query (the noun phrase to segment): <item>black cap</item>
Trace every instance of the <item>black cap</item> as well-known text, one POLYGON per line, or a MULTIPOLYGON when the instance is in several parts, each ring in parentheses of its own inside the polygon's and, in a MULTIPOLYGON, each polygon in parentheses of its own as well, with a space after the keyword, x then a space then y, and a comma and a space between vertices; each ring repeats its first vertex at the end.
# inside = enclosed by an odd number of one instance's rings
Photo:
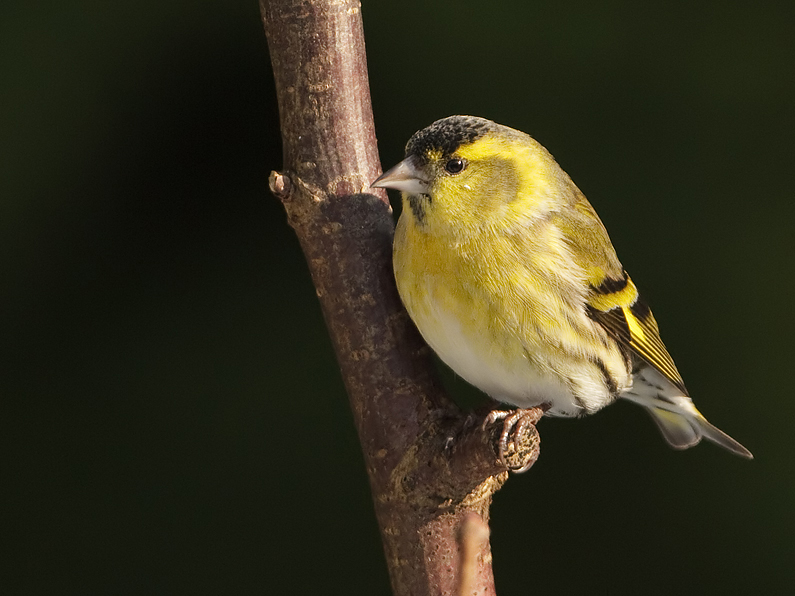
POLYGON ((409 140, 406 146, 406 156, 414 155, 424 160, 430 151, 441 151, 443 156, 452 155, 461 145, 470 143, 484 136, 491 131, 495 130, 500 126, 489 120, 472 116, 451 116, 446 118, 438 120, 427 127, 415 133, 409 140))

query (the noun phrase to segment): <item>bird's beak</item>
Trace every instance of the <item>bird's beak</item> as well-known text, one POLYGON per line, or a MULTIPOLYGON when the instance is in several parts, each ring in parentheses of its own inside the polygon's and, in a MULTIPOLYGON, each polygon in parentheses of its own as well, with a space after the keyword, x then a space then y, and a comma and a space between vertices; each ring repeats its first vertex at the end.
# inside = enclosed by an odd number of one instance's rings
POLYGON ((429 184, 416 156, 411 155, 377 178, 371 185, 371 187, 389 188, 415 194, 425 194, 428 190, 429 184))

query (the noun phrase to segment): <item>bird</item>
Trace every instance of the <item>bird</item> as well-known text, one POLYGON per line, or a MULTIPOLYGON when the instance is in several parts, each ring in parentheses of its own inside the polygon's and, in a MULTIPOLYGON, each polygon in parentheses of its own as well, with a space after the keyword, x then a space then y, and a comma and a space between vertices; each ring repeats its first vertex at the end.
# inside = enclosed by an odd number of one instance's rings
POLYGON ((519 408, 514 411, 495 410, 489 420, 505 419, 499 451, 504 464, 510 429, 524 418, 534 424, 542 416, 571 418, 590 415, 621 398, 642 406, 651 416, 668 444, 679 451, 696 445, 704 438, 744 458, 754 458, 748 449, 709 422, 694 405, 677 368, 662 341, 654 316, 619 260, 605 227, 588 200, 545 148, 528 134, 480 117, 458 115, 444 118, 415 133, 406 144, 404 159, 376 179, 371 186, 401 191, 403 208, 396 227, 393 248, 394 275, 401 300, 424 340, 455 373, 500 403, 519 408))

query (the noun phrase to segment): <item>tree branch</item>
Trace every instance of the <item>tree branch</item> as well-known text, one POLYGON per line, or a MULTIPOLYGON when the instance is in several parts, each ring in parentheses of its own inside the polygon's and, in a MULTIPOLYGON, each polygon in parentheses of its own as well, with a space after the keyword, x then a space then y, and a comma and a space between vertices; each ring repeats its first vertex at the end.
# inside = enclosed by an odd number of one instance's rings
MULTIPOLYGON (((496 456, 496 429, 482 427, 483 416, 463 414, 443 392, 436 377, 430 354, 399 301, 391 269, 391 250, 394 227, 391 209, 383 190, 373 191, 368 186, 381 172, 374 133, 359 2, 353 0, 260 0, 277 89, 283 142, 284 170, 270 174, 270 188, 283 204, 304 251, 344 379, 364 455, 394 593, 401 595, 452 594, 462 585, 480 594, 494 594, 490 547, 487 538, 461 540, 470 534, 473 514, 485 527, 492 495, 507 478, 507 469, 496 456)), ((533 447, 517 457, 525 463, 537 456, 537 434, 525 439, 533 447)))

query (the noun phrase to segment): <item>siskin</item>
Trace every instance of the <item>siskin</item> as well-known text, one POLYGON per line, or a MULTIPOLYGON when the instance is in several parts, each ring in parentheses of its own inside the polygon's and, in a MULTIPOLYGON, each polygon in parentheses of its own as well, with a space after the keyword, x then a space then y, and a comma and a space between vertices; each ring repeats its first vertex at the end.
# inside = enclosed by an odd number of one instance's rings
MULTIPOLYGON (((691 401, 680 374, 660 338, 657 323, 619 261, 604 226, 586 198, 544 147, 526 134, 482 118, 451 115, 414 134, 406 145, 406 158, 375 181, 372 186, 402 190, 403 209, 395 234, 393 261, 398 290, 405 307, 427 343, 460 376, 496 400, 524 409, 541 408, 548 416, 573 417, 591 414, 623 397, 646 408, 670 445, 679 450, 696 445, 703 437, 743 457, 752 458, 750 451, 707 421, 691 401)), ((503 459, 508 430, 503 431, 500 454, 503 459)))

